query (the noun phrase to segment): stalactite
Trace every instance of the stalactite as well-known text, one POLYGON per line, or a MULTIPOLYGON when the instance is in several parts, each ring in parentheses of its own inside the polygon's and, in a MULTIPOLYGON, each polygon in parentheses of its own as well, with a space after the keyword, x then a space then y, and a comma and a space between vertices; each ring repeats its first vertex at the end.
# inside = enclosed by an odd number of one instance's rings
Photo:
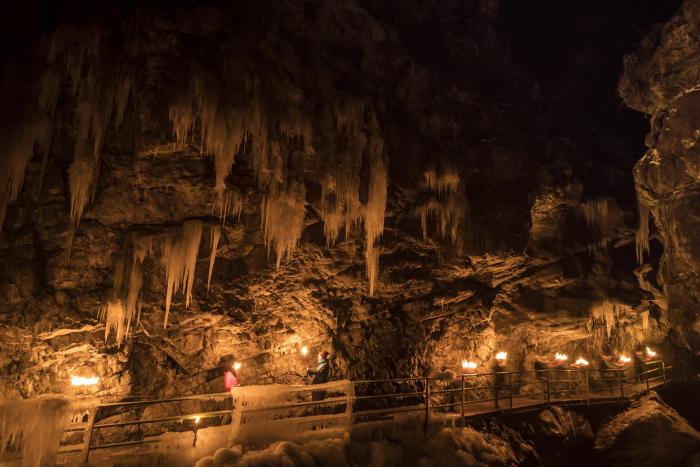
POLYGON ((370 176, 368 192, 368 201, 365 209, 366 257, 367 274, 369 281, 369 295, 373 296, 378 275, 378 265, 381 247, 376 244, 384 229, 384 222, 387 199, 387 171, 384 159, 384 142, 378 134, 378 125, 373 116, 373 124, 374 130, 369 139, 370 176))
POLYGON ((211 232, 210 253, 209 266, 207 282, 207 290, 211 289, 210 288, 212 274, 217 252, 217 250, 221 235, 221 228, 217 225, 211 227, 211 232))
POLYGON ((235 216, 237 221, 239 221, 243 208, 244 202, 244 198, 239 189, 235 187, 229 187, 218 199, 217 201, 219 205, 219 216, 223 225, 226 219, 230 215, 235 216))
POLYGON ((116 262, 113 295, 111 299, 100 311, 99 317, 105 324, 105 341, 113 334, 115 342, 119 344, 128 337, 132 324, 137 322, 140 311, 139 297, 143 282, 143 264, 146 258, 153 250, 153 240, 150 236, 137 237, 133 235, 129 241, 126 253, 116 262))
POLYGON ((282 260, 290 257, 297 245, 304 229, 305 206, 305 188, 303 184, 298 182, 290 182, 286 189, 275 190, 265 195, 262 202, 262 224, 264 239, 269 251, 274 250, 276 258, 276 266, 279 270, 282 260))
POLYGON ((642 332, 646 334, 648 330, 649 326, 649 312, 650 311, 646 310, 640 313, 642 329, 642 332))
POLYGON ((637 260, 640 265, 644 263, 644 256, 649 253, 649 209, 645 206, 639 203, 638 207, 639 211, 639 223, 635 238, 636 252, 637 260))
POLYGON ((591 318, 590 327, 592 328, 596 325, 601 325, 605 327, 607 338, 611 337, 613 328, 616 326, 618 320, 619 310, 619 305, 608 300, 604 300, 601 304, 594 306, 591 311, 591 318))
POLYGON ((604 245, 613 237, 617 228, 624 223, 623 218, 623 214, 617 206, 615 200, 604 199, 588 200, 583 205, 583 211, 588 225, 595 226, 600 232, 601 240, 604 245))
POLYGON ((359 223, 362 218, 362 206, 359 195, 360 189, 360 173, 362 169, 363 156, 367 147, 367 139, 363 132, 365 107, 361 102, 354 100, 348 100, 337 105, 334 112, 335 128, 335 152, 328 155, 329 161, 324 175, 322 179, 321 215, 324 223, 324 234, 328 246, 333 245, 339 236, 340 232, 344 230, 347 239, 353 226, 359 223))
POLYGON ((424 172, 426 189, 433 191, 437 191, 438 193, 449 192, 455 192, 460 188, 461 178, 454 168, 446 167, 439 176, 436 169, 432 168, 424 172))
POLYGON ((191 300, 197 256, 200 244, 202 232, 202 222, 197 220, 188 220, 183 225, 178 236, 174 238, 169 238, 164 241, 163 248, 163 259, 166 277, 166 294, 164 328, 166 328, 173 294, 178 292, 182 288, 185 299, 185 306, 188 307, 191 300))
POLYGON ((433 193, 429 199, 416 208, 415 214, 420 220, 423 239, 428 239, 428 222, 432 217, 436 220, 440 237, 444 239, 449 237, 453 243, 457 243, 459 238, 459 231, 463 223, 467 204, 462 191, 460 176, 452 169, 446 169, 443 174, 438 175, 434 168, 425 172, 425 189, 433 193))

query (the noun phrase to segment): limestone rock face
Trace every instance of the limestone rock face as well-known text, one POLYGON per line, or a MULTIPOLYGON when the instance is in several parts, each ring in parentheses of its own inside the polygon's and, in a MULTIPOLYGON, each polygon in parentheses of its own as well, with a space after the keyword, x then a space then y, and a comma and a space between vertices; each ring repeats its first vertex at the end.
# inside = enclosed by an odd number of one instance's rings
MULTIPOLYGON (((697 308, 700 262, 700 242, 697 237, 698 219, 698 199, 700 148, 697 143, 700 136, 700 65, 698 58, 700 47, 700 2, 686 1, 676 15, 665 25, 645 40, 639 50, 626 58, 625 67, 619 86, 619 92, 627 105, 650 115, 652 128, 646 139, 647 151, 634 168, 635 183, 642 212, 641 239, 648 229, 646 212, 650 212, 657 233, 652 233, 663 245, 663 256, 657 272, 647 268, 642 276, 658 274, 658 281, 663 287, 663 294, 657 293, 657 300, 664 312, 663 320, 668 322, 676 342, 696 355, 700 346, 700 323, 697 308)), ((678 369, 692 375, 692 369, 678 365, 678 369)), ((643 241, 638 247, 641 251, 649 246, 643 241)), ((646 255, 644 262, 651 263, 646 255)))
POLYGON ((599 429, 595 438, 595 449, 602 453, 608 465, 621 466, 693 465, 691 458, 700 450, 700 434, 670 407, 661 402, 653 392, 636 403, 629 409, 618 415, 599 429))
MULTIPOLYGON (((484 372, 496 351, 508 350, 513 369, 529 369, 557 351, 594 358, 604 352, 630 352, 641 343, 661 344, 669 329, 655 311, 662 284, 680 314, 677 323, 688 323, 698 252, 694 242, 693 153, 695 93, 677 97, 678 111, 656 126, 658 146, 637 168, 637 184, 661 231, 666 254, 659 283, 652 276, 640 287, 635 261, 633 188, 625 161, 632 152, 625 141, 595 136, 587 124, 565 133, 558 128, 559 117, 575 113, 544 101, 541 83, 512 53, 515 39, 502 30, 503 5, 494 0, 442 2, 439 10, 421 2, 322 1, 178 3, 174 8, 123 6, 113 1, 36 23, 42 34, 9 29, 24 46, 6 59, 1 93, 9 111, 1 117, 8 156, 0 160, 0 250, 0 397, 30 397, 47 392, 90 392, 105 396, 168 395, 223 390, 217 369, 222 356, 233 354, 242 362, 241 379, 245 384, 300 383, 317 350, 328 349, 333 353, 334 377, 359 378, 425 375, 458 367, 463 357, 476 361, 484 372), (71 388, 70 375, 101 377, 97 388, 71 388), (307 362, 298 351, 303 344, 312 350, 307 362), (671 193, 684 194, 676 201, 658 202, 671 193)), ((577 57, 574 66, 585 69, 599 63, 577 57)), ((695 14, 691 4, 680 15, 695 14)))

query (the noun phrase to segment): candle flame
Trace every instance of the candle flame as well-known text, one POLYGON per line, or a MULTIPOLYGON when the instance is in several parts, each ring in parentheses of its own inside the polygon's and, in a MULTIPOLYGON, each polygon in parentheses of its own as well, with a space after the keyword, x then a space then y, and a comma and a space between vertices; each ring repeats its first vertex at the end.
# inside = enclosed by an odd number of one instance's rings
POLYGON ((306 356, 308 353, 308 347, 306 346, 302 346, 300 350, 301 354, 304 356, 306 356))
POLYGON ((555 355, 555 360, 562 362, 568 360, 568 356, 565 354, 564 354, 557 352, 555 355))
POLYGON ((623 354, 619 358, 619 362, 622 363, 627 363, 631 362, 631 358, 623 354))
POLYGON ((71 384, 74 386, 81 386, 96 385, 99 381, 99 377, 89 377, 71 376, 71 384))
POLYGON ((199 416, 194 419, 194 423, 197 424, 200 422, 200 418, 199 416))
POLYGON ((653 357, 656 356, 656 352, 651 349, 648 347, 646 347, 646 352, 649 357, 653 357))
POLYGON ((477 363, 475 362, 469 361, 465 359, 463 359, 462 362, 462 368, 465 369, 474 369, 477 367, 477 363))
POLYGON ((503 351, 496 353, 496 360, 502 361, 507 359, 507 352, 503 351))
POLYGON ((242 366, 240 362, 235 362, 233 366, 234 370, 239 370, 241 367, 242 366))
POLYGON ((580 357, 576 360, 575 365, 580 366, 588 366, 589 364, 589 362, 582 357, 580 357))

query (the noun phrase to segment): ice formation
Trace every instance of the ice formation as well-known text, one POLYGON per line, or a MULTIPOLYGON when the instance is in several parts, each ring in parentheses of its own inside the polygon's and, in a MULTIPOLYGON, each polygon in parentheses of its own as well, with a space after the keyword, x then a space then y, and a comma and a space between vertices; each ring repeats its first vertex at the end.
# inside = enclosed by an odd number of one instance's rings
POLYGON ((165 307, 164 327, 167 327, 168 318, 173 294, 182 289, 185 297, 185 303, 188 307, 191 299, 197 256, 200 244, 202 232, 202 222, 197 220, 188 220, 183 225, 178 236, 174 238, 169 238, 164 241, 163 248, 163 262, 165 267, 166 281, 167 285, 165 307))
POLYGON ((354 386, 351 381, 341 380, 312 386, 314 391, 326 391, 323 407, 344 406, 343 411, 317 416, 318 411, 310 407, 289 408, 289 404, 307 401, 312 388, 307 386, 267 385, 259 386, 241 386, 233 388, 232 394, 237 406, 233 414, 233 437, 238 443, 249 444, 262 443, 278 440, 297 440, 311 433, 324 435, 348 431, 351 427, 354 392, 354 386))
POLYGON ((110 334, 114 334, 115 341, 120 344, 127 337, 132 324, 137 321, 140 309, 139 296, 143 280, 143 263, 146 257, 153 249, 153 239, 147 236, 141 237, 131 236, 125 254, 116 261, 113 295, 110 300, 100 311, 100 319, 105 322, 105 341, 109 338, 110 334))
POLYGON ((441 238, 449 238, 453 243, 457 243, 464 218, 466 203, 460 185, 460 177, 453 168, 447 168, 439 175, 433 167, 424 173, 425 179, 425 189, 432 195, 416 208, 415 214, 420 220, 422 234, 424 239, 428 239, 428 224, 430 219, 435 219, 438 227, 438 231, 441 238))
POLYGON ((21 467, 41 467, 54 465, 57 453, 65 428, 85 411, 89 407, 97 403, 95 399, 87 399, 79 401, 59 396, 40 396, 34 399, 22 400, 0 400, 0 458, 8 448, 17 450, 21 449, 22 456, 21 467))
POLYGON ((207 291, 210 287, 214 264, 215 262, 217 250, 221 235, 221 229, 217 224, 216 226, 212 226, 211 231, 210 254, 208 275, 207 282, 207 291))
POLYGON ((590 200, 586 201, 583 206, 584 215, 586 219, 587 224, 598 228, 604 244, 613 236, 618 226, 623 225, 623 214, 617 206, 614 200, 603 198, 602 199, 590 200))
POLYGON ((367 139, 363 131, 365 115, 365 105, 355 100, 348 100, 337 104, 335 111, 335 152, 326 156, 329 160, 322 181, 321 215, 324 223, 324 233, 327 245, 333 245, 343 230, 347 239, 353 226, 360 223, 362 216, 362 205, 360 199, 360 182, 363 158, 367 145, 367 139))
POLYGON ((296 182, 291 182, 287 188, 273 191, 264 196, 262 203, 262 227, 264 235, 264 239, 269 251, 274 249, 276 260, 276 267, 279 268, 283 260, 291 256, 299 241, 303 232, 305 212, 305 188, 303 184, 296 182))
POLYGON ((373 133, 369 140, 370 174, 367 205, 365 210, 366 256, 367 275, 369 280, 369 295, 373 296, 378 273, 378 265, 381 248, 377 243, 383 232, 387 198, 387 171, 384 159, 384 142, 377 134, 373 133))
POLYGON ((644 255, 649 253, 649 209, 640 203, 638 206, 639 210, 639 225, 636 234, 635 239, 637 260, 640 265, 644 263, 644 255))

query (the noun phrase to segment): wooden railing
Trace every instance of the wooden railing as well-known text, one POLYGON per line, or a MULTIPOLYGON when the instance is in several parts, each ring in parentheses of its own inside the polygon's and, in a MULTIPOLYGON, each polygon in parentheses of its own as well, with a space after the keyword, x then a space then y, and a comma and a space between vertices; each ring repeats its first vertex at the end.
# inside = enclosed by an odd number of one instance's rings
MULTIPOLYGON (((422 377, 353 381, 354 391, 350 399, 343 397, 329 397, 322 400, 302 400, 268 408, 277 410, 309 408, 306 414, 296 416, 298 420, 308 416, 316 416, 321 407, 342 404, 351 404, 352 423, 357 424, 379 420, 405 413, 421 413, 425 427, 429 427, 433 413, 450 413, 463 421, 472 416, 495 412, 505 412, 551 404, 587 404, 620 400, 664 383, 669 367, 662 360, 645 363, 640 367, 598 369, 580 368, 462 374, 450 379, 422 377)), ((93 441, 95 432, 103 429, 173 422, 190 422, 195 433, 197 429, 195 422, 233 414, 231 409, 207 411, 156 418, 104 423, 96 422, 105 412, 187 401, 231 400, 229 393, 220 393, 159 399, 108 403, 101 404, 90 411, 87 421, 68 427, 67 432, 84 431, 82 446, 61 448, 58 454, 80 453, 81 461, 88 462, 91 451, 158 442, 155 438, 100 444, 93 441)), ((311 394, 317 387, 308 386, 294 389, 300 394, 311 394)))

